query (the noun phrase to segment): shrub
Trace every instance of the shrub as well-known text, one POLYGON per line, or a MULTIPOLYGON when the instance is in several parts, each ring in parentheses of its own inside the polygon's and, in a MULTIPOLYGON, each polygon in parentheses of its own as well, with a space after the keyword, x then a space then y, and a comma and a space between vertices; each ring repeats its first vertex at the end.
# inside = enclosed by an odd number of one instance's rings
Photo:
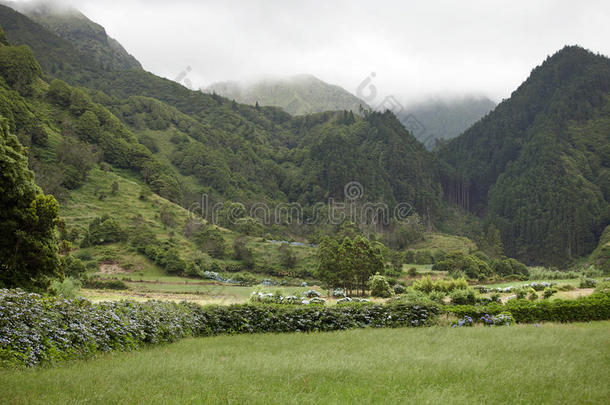
POLYGON ((470 305, 475 304, 476 300, 475 290, 470 288, 465 289, 457 289, 453 291, 449 295, 452 304, 457 305, 470 305))
POLYGON ((452 324, 452 328, 459 327, 470 327, 474 326, 474 322, 471 316, 464 316, 463 318, 452 324))
POLYGON ((399 284, 395 284, 393 287, 394 293, 397 294, 402 294, 406 292, 406 288, 403 285, 399 284))
POLYGON ((538 295, 535 289, 530 287, 528 290, 528 294, 527 297, 530 301, 534 301, 538 299, 538 295))
POLYGON ((556 288, 552 287, 548 287, 544 289, 543 295, 544 299, 548 299, 558 291, 556 288))
POLYGON ((368 281, 368 286, 371 291, 372 296, 384 298, 388 298, 394 295, 394 292, 390 286, 386 278, 378 273, 370 277, 368 281))
POLYGON ((579 285, 580 288, 595 288, 597 284, 597 281, 594 279, 588 278, 584 278, 580 280, 579 285))
POLYGON ((279 258, 281 266, 291 269, 295 267, 297 263, 297 258, 294 252, 290 246, 286 244, 282 243, 278 248, 279 254, 279 258))
POLYGON ((487 279, 494 273, 487 263, 476 256, 467 254, 460 252, 454 252, 447 255, 446 259, 440 262, 436 263, 433 267, 434 270, 448 271, 453 276, 464 274, 471 279, 487 279))
POLYGON ((195 241, 197 245, 212 257, 219 259, 223 258, 225 254, 225 240, 222 234, 218 229, 211 227, 207 227, 204 231, 198 232, 195 236, 195 241))
POLYGON ((329 331, 371 327, 398 327, 426 325, 439 311, 437 306, 432 305, 349 303, 327 307, 318 305, 306 306, 248 304, 227 306, 200 306, 195 304, 151 301, 139 303, 131 301, 92 303, 83 299, 68 300, 31 294, 18 290, 0 290, 0 311, 5 315, 0 318, 0 364, 26 365, 30 366, 78 357, 89 357, 97 353, 115 350, 131 350, 147 344, 155 344, 174 341, 187 336, 210 336, 218 334, 306 332, 329 331))
POLYGON ((408 275, 411 277, 416 277, 418 274, 417 268, 413 267, 410 267, 408 271, 408 275))
POLYGON ((87 278, 82 281, 82 287, 92 289, 100 289, 121 290, 125 290, 129 287, 122 281, 117 279, 107 280, 102 279, 98 278, 87 278))
POLYGON ((606 295, 610 295, 610 281, 604 281, 597 284, 594 291, 594 294, 606 295))
POLYGON ((509 326, 513 324, 514 320, 512 316, 509 312, 502 312, 501 314, 495 315, 486 314, 478 319, 486 326, 492 327, 493 326, 509 326))
POLYGON ((455 306, 446 306, 445 311, 460 317, 468 315, 474 319, 478 319, 486 314, 498 314, 505 311, 510 312, 517 323, 533 323, 545 321, 552 322, 585 322, 610 319, 610 296, 604 295, 594 295, 587 297, 583 297, 572 300, 540 300, 536 301, 518 300, 510 300, 506 304, 492 303, 486 306, 461 305, 455 306))
POLYGON ((443 304, 446 296, 446 294, 442 291, 433 291, 428 295, 431 301, 437 302, 443 304))
POLYGON ((62 281, 56 280, 52 281, 50 286, 50 290, 53 294, 67 298, 75 298, 78 291, 81 287, 81 282, 77 279, 67 278, 62 281))
POLYGON ((421 250, 423 251, 418 251, 415 253, 414 260, 416 264, 425 265, 435 264, 434 263, 434 258, 431 252, 427 250, 421 250))
POLYGON ((234 257, 236 260, 240 260, 246 268, 250 269, 254 267, 254 260, 253 253, 251 249, 247 247, 247 242, 246 238, 240 237, 237 237, 233 243, 234 257))
POLYGON ((117 220, 113 219, 106 215, 94 219, 89 225, 88 233, 85 236, 83 243, 84 246, 104 244, 105 243, 109 243, 118 242, 126 239, 126 233, 117 220))
POLYGON ((83 276, 86 272, 86 268, 83 262, 79 259, 71 255, 68 255, 61 258, 61 263, 63 270, 65 276, 77 279, 83 276))
POLYGON ((529 276, 529 272, 526 265, 512 258, 503 257, 499 259, 494 259, 491 263, 492 270, 498 275, 503 277, 511 275, 518 275, 529 276))

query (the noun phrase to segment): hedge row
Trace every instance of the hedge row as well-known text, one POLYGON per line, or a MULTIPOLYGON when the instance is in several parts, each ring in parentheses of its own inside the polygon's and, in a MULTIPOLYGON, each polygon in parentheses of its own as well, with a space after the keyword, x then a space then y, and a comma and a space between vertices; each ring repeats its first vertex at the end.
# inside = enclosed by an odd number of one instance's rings
POLYGON ((532 323, 544 321, 555 322, 584 322, 600 320, 610 320, 610 295, 595 294, 591 296, 570 300, 542 300, 538 301, 516 300, 510 300, 506 304, 494 303, 484 306, 475 306, 461 305, 445 307, 445 311, 454 314, 458 317, 470 316, 474 319, 479 319, 486 314, 494 315, 504 311, 509 311, 517 323, 532 323))
POLYGON ((130 301, 95 303, 82 299, 69 300, 53 297, 46 297, 17 290, 0 290, 0 365, 34 365, 72 358, 88 357, 100 352, 115 350, 131 350, 146 344, 169 342, 188 336, 208 336, 217 334, 303 332, 344 330, 352 328, 422 326, 439 313, 438 307, 400 303, 385 305, 367 303, 345 304, 328 307, 316 305, 310 306, 262 305, 251 304, 227 306, 201 306, 194 304, 151 301, 140 303, 130 301))

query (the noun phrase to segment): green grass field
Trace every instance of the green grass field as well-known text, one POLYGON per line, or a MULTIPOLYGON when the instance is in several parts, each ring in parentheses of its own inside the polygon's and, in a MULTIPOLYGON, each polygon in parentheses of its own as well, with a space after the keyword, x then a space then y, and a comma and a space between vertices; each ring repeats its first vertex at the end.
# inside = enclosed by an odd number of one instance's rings
POLYGON ((73 361, 56 367, 25 370, 0 370, 0 402, 11 404, 37 403, 44 404, 89 403, 110 404, 143 403, 152 404, 195 403, 417 403, 442 403, 605 404, 610 396, 610 321, 587 324, 550 324, 496 328, 481 327, 458 329, 439 327, 408 329, 359 330, 318 334, 258 335, 223 336, 211 338, 187 339, 177 343, 130 353, 113 353, 88 361, 73 361))

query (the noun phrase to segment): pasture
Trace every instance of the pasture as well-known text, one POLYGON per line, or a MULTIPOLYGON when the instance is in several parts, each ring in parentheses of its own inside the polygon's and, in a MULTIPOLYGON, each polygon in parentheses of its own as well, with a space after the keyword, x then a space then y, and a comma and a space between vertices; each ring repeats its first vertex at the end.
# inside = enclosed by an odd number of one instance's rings
POLYGON ((482 327, 452 329, 445 326, 422 328, 352 330, 343 332, 304 334, 219 336, 210 338, 193 338, 129 353, 110 353, 88 361, 71 361, 51 368, 0 370, 0 388, 3 403, 14 404, 34 403, 47 404, 86 403, 112 404, 137 403, 156 404, 195 403, 462 403, 605 404, 610 395, 610 321, 584 324, 545 324, 490 328, 482 327))

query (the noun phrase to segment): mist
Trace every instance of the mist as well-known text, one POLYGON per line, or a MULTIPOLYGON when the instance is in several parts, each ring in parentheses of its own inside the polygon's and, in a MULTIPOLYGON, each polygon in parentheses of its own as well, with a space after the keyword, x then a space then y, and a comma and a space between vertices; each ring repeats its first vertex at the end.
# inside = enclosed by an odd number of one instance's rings
POLYGON ((372 103, 392 95, 406 105, 423 98, 437 97, 486 96, 496 101, 509 97, 535 66, 564 46, 576 44, 606 55, 610 54, 610 3, 602 1, 575 2, 551 0, 498 2, 472 0, 460 2, 350 1, 266 1, 124 0, 120 2, 77 0, 68 2, 101 25, 151 72, 170 79, 185 78, 197 89, 221 81, 251 81, 258 78, 285 77, 300 74, 311 74, 327 82, 338 85, 355 94, 368 77, 365 88, 375 87, 376 96, 372 103))

